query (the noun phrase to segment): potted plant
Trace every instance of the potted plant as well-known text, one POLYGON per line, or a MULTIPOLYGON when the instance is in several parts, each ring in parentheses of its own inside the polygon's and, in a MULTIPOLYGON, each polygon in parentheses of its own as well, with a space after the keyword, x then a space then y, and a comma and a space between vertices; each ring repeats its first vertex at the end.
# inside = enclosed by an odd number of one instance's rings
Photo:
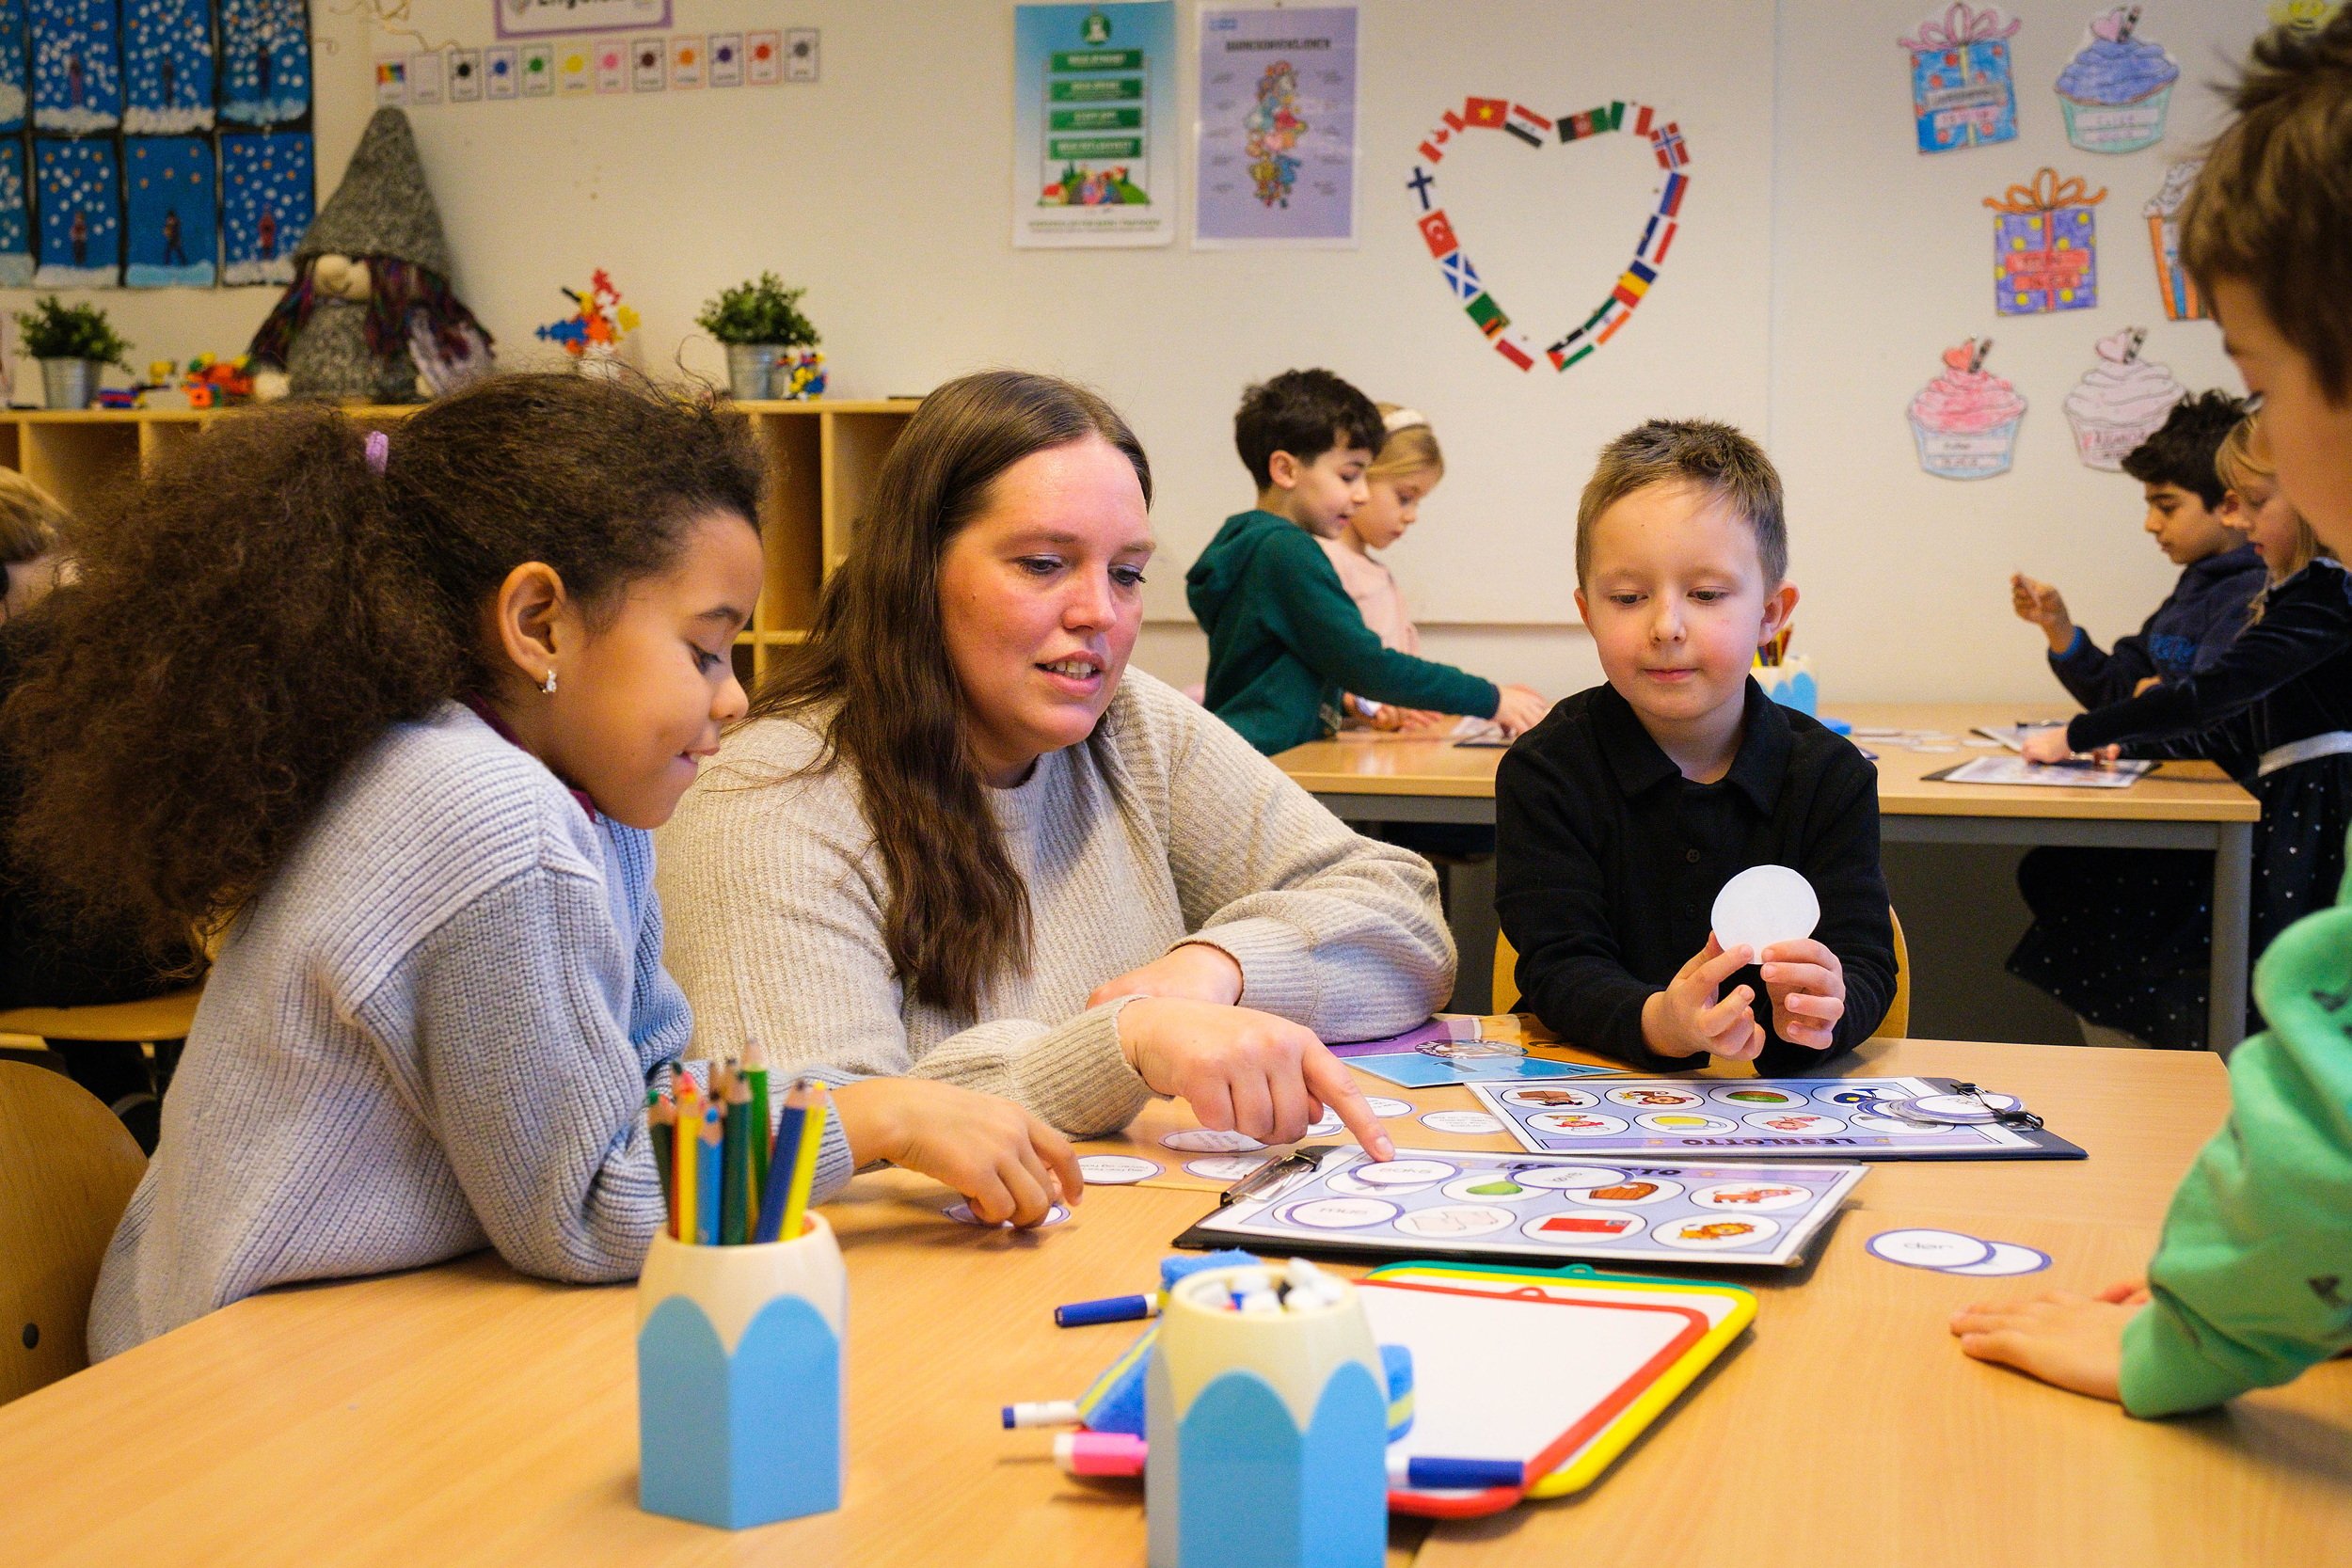
POLYGON ((53 410, 87 408, 94 402, 101 374, 107 365, 126 365, 130 345, 114 330, 104 310, 89 306, 65 307, 56 294, 37 300, 34 310, 15 313, 24 352, 39 361, 42 372, 45 405, 53 410))
POLYGON ((787 289, 773 273, 764 273, 757 278, 723 291, 696 317, 698 324, 726 347, 731 388, 737 400, 765 399, 780 394, 774 384, 780 362, 793 371, 780 395, 793 398, 821 390, 821 375, 813 372, 822 356, 813 351, 820 335, 796 305, 805 289, 787 289))

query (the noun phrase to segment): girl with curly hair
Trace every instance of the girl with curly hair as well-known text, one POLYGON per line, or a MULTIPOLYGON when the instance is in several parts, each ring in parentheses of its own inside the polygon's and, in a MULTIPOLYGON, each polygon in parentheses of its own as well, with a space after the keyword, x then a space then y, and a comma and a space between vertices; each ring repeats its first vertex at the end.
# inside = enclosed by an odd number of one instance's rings
MULTIPOLYGON (((373 435, 330 410, 291 407, 223 422, 148 475, 123 503, 87 521, 82 577, 5 712, 12 744, 36 768, 18 825, 19 846, 62 885, 168 941, 195 926, 225 935, 164 1113, 161 1144, 111 1243, 93 1300, 87 1340, 102 1358, 272 1284, 425 1265, 491 1244, 525 1273, 580 1282, 633 1276, 665 1212, 644 1113, 648 1092, 675 1073, 692 1022, 663 964, 651 840, 744 704, 730 650, 761 586, 759 454, 739 418, 648 390, 563 375, 493 379, 373 435)), ((1077 1180, 1066 1145, 1019 1112, 973 1093, 914 1117, 898 1085, 845 1085, 819 1160, 819 1194, 838 1189, 857 1163, 897 1159, 953 1182, 963 1160, 1031 1159, 1077 1180)))

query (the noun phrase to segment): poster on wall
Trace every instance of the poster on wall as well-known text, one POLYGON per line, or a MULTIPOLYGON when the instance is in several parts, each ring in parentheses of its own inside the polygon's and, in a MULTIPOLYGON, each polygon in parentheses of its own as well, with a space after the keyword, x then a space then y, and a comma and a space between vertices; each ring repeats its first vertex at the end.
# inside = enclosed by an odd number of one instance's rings
POLYGON ((111 287, 117 282, 121 255, 120 186, 112 139, 57 140, 44 138, 35 142, 35 188, 39 225, 39 252, 34 282, 42 287, 111 287))
POLYGON ((126 107, 121 120, 126 133, 183 133, 211 130, 215 120, 214 20, 211 0, 124 0, 122 10, 126 107))
POLYGON ((220 138, 223 197, 224 280, 230 284, 287 284, 294 279, 293 254, 313 217, 314 182, 312 141, 309 135, 229 135, 220 138))
POLYGON ((217 277, 216 180, 214 146, 209 138, 197 136, 129 137, 124 140, 124 183, 127 223, 124 282, 129 287, 213 286, 217 277))
POLYGON ((1282 245, 1352 247, 1356 242, 1357 8, 1343 8, 1203 9, 1200 14, 1200 70, 1196 147, 1194 244, 1198 246, 1282 245))
POLYGON ((2096 206, 2106 198, 2105 187, 2093 193, 2081 177, 2059 178, 2054 169, 2044 166, 2028 183, 2010 185, 2002 196, 1982 200, 1995 214, 1994 260, 1995 309, 2001 315, 2022 315, 2090 309, 2097 307, 2096 206))
POLYGON ((1142 246, 1169 245, 1175 231, 1175 152, 1166 142, 1175 109, 1175 8, 1171 0, 1124 4, 1018 6, 1015 19, 1013 243, 1018 247, 1142 246))

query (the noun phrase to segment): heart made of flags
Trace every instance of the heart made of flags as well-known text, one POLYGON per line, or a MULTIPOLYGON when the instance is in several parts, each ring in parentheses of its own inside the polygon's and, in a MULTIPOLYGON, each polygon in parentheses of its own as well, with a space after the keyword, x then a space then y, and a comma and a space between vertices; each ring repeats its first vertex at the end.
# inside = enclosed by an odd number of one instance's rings
POLYGON ((1445 110, 1440 124, 1418 148, 1422 159, 1406 183, 1421 204, 1418 226, 1448 285, 1469 317, 1502 356, 1523 371, 1531 369, 1538 354, 1564 372, 1584 359, 1621 329, 1656 282, 1678 227, 1678 214, 1689 186, 1689 151, 1677 125, 1649 104, 1619 100, 1571 115, 1547 117, 1507 99, 1471 96, 1460 110, 1445 110), (1579 141, 1606 134, 1629 132, 1648 140, 1665 177, 1628 264, 1607 294, 1584 321, 1538 351, 1486 289, 1436 196, 1435 168, 1453 136, 1478 129, 1500 130, 1533 149, 1579 141))

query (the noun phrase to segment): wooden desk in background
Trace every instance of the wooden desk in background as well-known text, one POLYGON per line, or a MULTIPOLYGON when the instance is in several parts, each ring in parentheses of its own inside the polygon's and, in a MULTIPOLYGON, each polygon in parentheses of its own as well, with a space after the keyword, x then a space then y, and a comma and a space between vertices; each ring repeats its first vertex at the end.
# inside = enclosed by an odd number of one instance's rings
MULTIPOLYGON (((548 1564, 1132 1568, 1144 1560, 1140 1488, 1070 1481, 1051 1465, 1045 1433, 998 1430, 1003 1402, 1072 1396, 1131 1339, 1134 1325, 1057 1331, 1053 1304, 1130 1291, 1150 1280, 1171 1238, 1216 1200, 1156 1139, 1182 1112, 1157 1101, 1129 1134, 1088 1147, 1148 1154, 1168 1173, 1140 1188, 1092 1188, 1071 1224, 1028 1235, 982 1232, 944 1220, 945 1190, 900 1172, 863 1177, 830 1208, 850 1272, 848 1501, 840 1513, 731 1535, 637 1511, 632 1291, 525 1281, 485 1256, 405 1275, 276 1292, 243 1302, 0 1410, 0 1563, 46 1564, 548 1564)), ((2092 1156, 2087 1162, 1876 1164, 1806 1270, 1747 1272, 1761 1300, 1755 1326, 1588 1492, 1481 1521, 1392 1528, 1391 1564, 1748 1568, 1961 1568, 2016 1563, 2151 1568, 2334 1561, 2352 1534, 2352 1363, 2335 1363, 2209 1416, 2153 1424, 1959 1355, 1945 1318, 1965 1302, 2053 1288, 2089 1291, 2142 1268, 2176 1178, 2225 1112, 2224 1074, 2210 1054, 1882 1040, 1859 1052, 1854 1072, 1954 1074, 2018 1094, 2092 1156), (1870 1235, 1905 1225, 1948 1227, 2044 1249, 2054 1268, 2026 1278, 1978 1280, 1884 1264, 1863 1251, 1870 1235)), ((1508 1147, 1391 1120, 1406 1148, 1508 1147)), ((1466 1089, 1407 1093, 1423 1109, 1470 1107, 1466 1089)))
MULTIPOLYGON (((2171 764, 2123 790, 2007 787, 1928 782, 1922 776, 1990 752, 1959 744, 1973 727, 2064 717, 2074 709, 2063 704, 1841 704, 1830 712, 1858 727, 1938 732, 1952 736, 1954 751, 1924 752, 1886 741, 1860 741, 1878 755, 1882 837, 1886 842, 2196 849, 2213 855, 2215 863, 2209 1041, 2224 1053, 2243 1037, 2248 980, 2252 831, 2260 814, 2256 800, 2207 763, 2171 764)), ((1278 766, 1345 821, 1494 822, 1493 780, 1502 751, 1418 741, 1340 739, 1299 746, 1276 756, 1278 766)), ((1469 889, 1456 885, 1454 919, 1465 989, 1491 968, 1492 911, 1484 911, 1484 927, 1464 921, 1469 889)))

